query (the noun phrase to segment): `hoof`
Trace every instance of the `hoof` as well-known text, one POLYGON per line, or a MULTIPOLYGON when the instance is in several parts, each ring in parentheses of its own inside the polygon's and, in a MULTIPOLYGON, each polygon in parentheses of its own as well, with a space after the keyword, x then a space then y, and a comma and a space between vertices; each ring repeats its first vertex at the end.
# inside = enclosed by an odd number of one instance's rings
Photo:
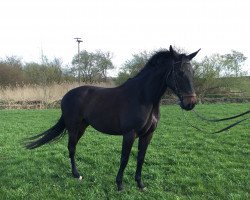
POLYGON ((142 192, 148 191, 147 190, 147 188, 145 187, 141 188, 138 189, 142 192))
POLYGON ((123 192, 124 190, 123 184, 119 184, 118 186, 117 184, 117 188, 118 192, 123 192))
POLYGON ((146 191, 147 189, 142 181, 143 180, 138 180, 137 183, 137 185, 140 191, 146 191))

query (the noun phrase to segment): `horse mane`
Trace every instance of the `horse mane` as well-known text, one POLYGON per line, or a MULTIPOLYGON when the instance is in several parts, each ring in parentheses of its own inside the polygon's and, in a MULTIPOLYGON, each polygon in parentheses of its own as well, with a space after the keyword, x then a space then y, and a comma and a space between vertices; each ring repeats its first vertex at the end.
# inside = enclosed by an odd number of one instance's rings
POLYGON ((127 80, 131 80, 142 77, 145 74, 152 69, 152 68, 157 67, 158 63, 157 64, 158 59, 164 56, 168 56, 169 57, 171 56, 169 51, 167 50, 162 50, 155 53, 155 54, 151 56, 151 57, 147 62, 143 68, 133 77, 127 80))

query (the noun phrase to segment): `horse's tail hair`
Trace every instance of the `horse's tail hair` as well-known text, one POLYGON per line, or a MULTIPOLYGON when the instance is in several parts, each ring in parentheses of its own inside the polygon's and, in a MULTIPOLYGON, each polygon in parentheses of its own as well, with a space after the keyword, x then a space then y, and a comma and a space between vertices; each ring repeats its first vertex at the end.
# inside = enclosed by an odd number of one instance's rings
POLYGON ((54 126, 47 130, 39 134, 32 137, 26 139, 27 143, 26 141, 25 147, 28 149, 32 149, 37 148, 49 142, 54 141, 62 137, 65 132, 65 125, 64 121, 63 116, 61 116, 57 123, 54 126))

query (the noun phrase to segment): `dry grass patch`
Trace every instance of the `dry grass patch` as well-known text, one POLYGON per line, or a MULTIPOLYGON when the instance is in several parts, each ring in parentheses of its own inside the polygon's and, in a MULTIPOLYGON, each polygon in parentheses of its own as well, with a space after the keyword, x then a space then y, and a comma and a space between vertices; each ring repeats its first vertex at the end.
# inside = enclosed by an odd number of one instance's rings
MULTIPOLYGON (((6 108, 19 108, 21 104, 22 105, 26 105, 35 103, 39 104, 40 103, 44 105, 45 104, 50 104, 57 101, 61 100, 62 97, 70 90, 74 88, 79 86, 79 84, 77 83, 62 83, 60 84, 53 84, 48 86, 34 85, 28 85, 12 87, 8 87, 0 89, 0 102, 4 102, 6 108)), ((105 87, 111 87, 115 86, 111 83, 100 83, 96 84, 90 84, 93 85, 105 87)), ((88 85, 83 83, 82 83, 81 85, 88 85)), ((45 107, 41 105, 37 107, 45 107)), ((27 108, 29 107, 25 106, 23 107, 27 108)))

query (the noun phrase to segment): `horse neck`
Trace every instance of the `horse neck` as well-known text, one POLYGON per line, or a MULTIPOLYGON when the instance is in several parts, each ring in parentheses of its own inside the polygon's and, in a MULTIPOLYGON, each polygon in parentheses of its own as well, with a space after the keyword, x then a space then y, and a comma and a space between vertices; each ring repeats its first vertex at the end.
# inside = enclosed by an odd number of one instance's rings
POLYGON ((144 93, 148 100, 154 104, 159 104, 160 101, 167 88, 166 81, 166 73, 162 73, 155 76, 151 76, 145 84, 144 93))
POLYGON ((166 81, 166 77, 169 72, 158 72, 152 71, 155 69, 148 70, 148 71, 142 75, 136 77, 131 79, 132 84, 128 84, 131 85, 129 86, 134 88, 135 94, 140 98, 140 102, 142 102, 146 104, 158 105, 163 95, 167 88, 166 81))

